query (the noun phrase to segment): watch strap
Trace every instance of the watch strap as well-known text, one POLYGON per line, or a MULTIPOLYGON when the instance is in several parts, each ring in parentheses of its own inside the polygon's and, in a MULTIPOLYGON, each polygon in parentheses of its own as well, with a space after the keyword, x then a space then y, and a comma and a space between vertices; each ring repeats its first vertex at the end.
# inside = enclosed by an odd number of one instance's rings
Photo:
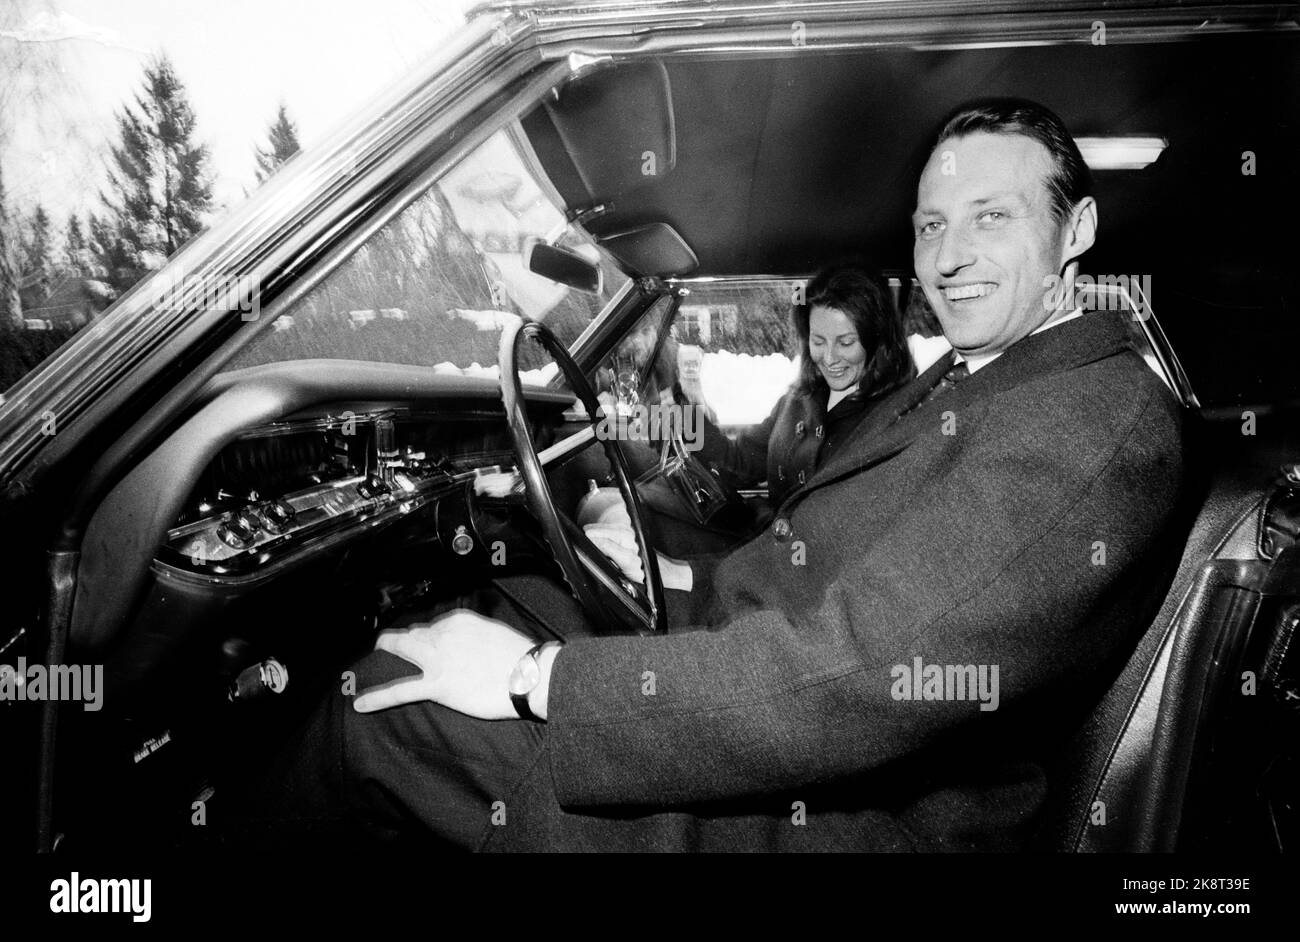
MULTIPOLYGON (((520 718, 528 721, 541 722, 540 718, 533 712, 527 699, 532 692, 531 688, 527 693, 521 694, 509 693, 511 702, 520 718)), ((522 657, 531 657, 537 664, 541 652, 547 645, 559 642, 543 641, 535 645, 526 652, 522 657)))

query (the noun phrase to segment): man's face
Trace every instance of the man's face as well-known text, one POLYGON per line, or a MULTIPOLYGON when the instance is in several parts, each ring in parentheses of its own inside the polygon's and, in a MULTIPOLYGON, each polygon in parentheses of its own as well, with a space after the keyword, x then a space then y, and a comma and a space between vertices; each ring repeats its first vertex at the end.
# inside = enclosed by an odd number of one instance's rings
POLYGON ((1051 312, 1047 286, 1065 265, 1063 226, 1051 215, 1047 179, 1053 163, 1046 147, 1024 135, 979 133, 943 142, 931 155, 920 180, 914 223, 914 261, 916 274, 949 342, 964 355, 999 353, 1044 323, 1051 312))

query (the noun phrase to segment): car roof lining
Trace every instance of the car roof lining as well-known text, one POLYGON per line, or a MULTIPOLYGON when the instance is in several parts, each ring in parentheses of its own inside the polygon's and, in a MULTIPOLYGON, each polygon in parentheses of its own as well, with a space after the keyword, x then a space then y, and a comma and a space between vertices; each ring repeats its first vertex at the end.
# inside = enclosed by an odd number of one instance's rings
MULTIPOLYGON (((1272 220, 1300 215, 1300 193, 1290 172, 1300 153, 1300 34, 1283 32, 1220 34, 1188 42, 1071 44, 983 48, 916 49, 897 46, 783 53, 683 53, 665 57, 674 100, 677 158, 673 172, 613 197, 611 210, 583 224, 596 237, 656 223, 672 226, 700 260, 691 277, 803 276, 838 258, 862 258, 906 279, 912 272, 911 214, 916 178, 927 152, 927 137, 953 107, 975 95, 1013 95, 1035 99, 1057 111, 1077 136, 1155 134, 1171 142, 1158 161, 1144 169, 1094 173, 1100 220, 1098 242, 1081 260, 1082 273, 1149 276, 1155 287, 1151 302, 1204 402, 1267 399, 1264 380, 1241 381, 1221 370, 1226 345, 1233 361, 1254 362, 1259 377, 1288 373, 1297 319, 1291 240, 1279 238, 1272 220), (1241 172, 1245 153, 1257 155, 1261 170, 1249 176, 1241 172), (1222 330, 1225 311, 1236 318, 1233 331, 1222 330)), ((538 108, 522 122, 544 169, 569 209, 581 208, 588 197, 538 108)))
MULTIPOLYGON (((1107 238, 1124 244, 1138 241, 1147 207, 1130 205, 1135 182, 1169 178, 1165 191, 1180 189, 1191 173, 1205 170, 1202 140, 1230 136, 1236 113, 1249 111, 1278 143, 1294 144, 1295 131, 1284 119, 1297 94, 1285 80, 1297 78, 1295 62, 1263 54, 1258 43, 1296 43, 1296 36, 1219 37, 1199 43, 1093 46, 1087 44, 963 50, 863 49, 794 56, 675 56, 664 60, 672 84, 677 133, 677 165, 671 173, 615 195, 612 210, 588 224, 594 235, 664 221, 679 232, 700 258, 702 276, 809 272, 824 258, 864 252, 896 270, 910 267, 911 236, 908 224, 915 180, 928 138, 951 108, 975 95, 1015 94, 1039 100, 1058 111, 1076 134, 1163 133, 1191 164, 1100 174, 1096 188, 1106 210, 1107 238), (1241 82, 1225 83, 1205 77, 1207 62, 1240 69, 1241 82), (1239 92, 1257 83, 1291 99, 1276 106, 1239 92), (1098 67, 1109 77, 1105 85, 1094 82, 1098 67)), ((536 111, 523 123, 544 167, 570 209, 584 208, 588 198, 564 149, 536 111)))

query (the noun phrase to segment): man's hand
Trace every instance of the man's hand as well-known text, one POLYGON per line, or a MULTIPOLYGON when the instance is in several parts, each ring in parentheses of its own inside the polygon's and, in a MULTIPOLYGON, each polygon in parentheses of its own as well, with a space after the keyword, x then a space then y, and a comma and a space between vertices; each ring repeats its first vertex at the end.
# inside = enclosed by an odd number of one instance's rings
MULTIPOLYGON (((644 575, 635 535, 624 508, 621 518, 611 507, 611 512, 602 517, 602 522, 587 525, 583 528, 587 536, 597 548, 616 564, 627 578, 638 584, 644 584, 644 575)), ((687 592, 691 591, 693 584, 693 573, 688 563, 674 559, 656 551, 662 581, 665 588, 687 592)))
POLYGON ((382 632, 376 641, 376 648, 389 652, 421 668, 422 676, 405 678, 364 691, 356 697, 353 708, 362 713, 428 700, 480 719, 518 719, 518 715, 508 695, 508 678, 515 664, 535 644, 533 640, 508 625, 462 609, 451 612, 433 622, 382 632))

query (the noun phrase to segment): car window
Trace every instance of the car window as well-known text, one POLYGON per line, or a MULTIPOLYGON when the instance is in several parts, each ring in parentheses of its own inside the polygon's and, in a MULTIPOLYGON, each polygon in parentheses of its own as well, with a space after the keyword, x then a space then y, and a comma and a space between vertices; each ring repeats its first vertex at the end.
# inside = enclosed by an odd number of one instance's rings
POLYGON ((798 375, 798 340, 789 316, 796 290, 804 285, 803 279, 747 280, 731 282, 693 282, 683 286, 684 293, 674 321, 680 372, 685 393, 694 401, 703 402, 723 428, 751 425, 761 422, 798 375))
MULTIPOLYGON (((374 236, 228 365, 232 369, 277 361, 313 358, 337 358, 400 363, 469 374, 495 375, 499 334, 509 319, 519 316, 544 322, 568 347, 628 280, 579 229, 570 225, 532 174, 506 130, 495 134, 445 173, 429 190, 374 236), (597 294, 569 288, 528 271, 524 260, 527 247, 538 239, 569 248, 602 266, 602 288, 597 294)), ((557 370, 541 350, 526 344, 521 353, 521 371, 530 382, 545 383, 557 370)))
MULTIPOLYGON (((800 341, 789 316, 798 292, 807 284, 806 278, 742 278, 729 281, 680 282, 682 297, 674 317, 668 339, 662 345, 651 376, 676 376, 690 401, 704 405, 713 420, 732 432, 763 421, 800 373, 800 341)), ((923 372, 951 348, 914 278, 887 278, 895 310, 900 312, 909 349, 918 372, 923 372)), ((656 318, 647 313, 623 342, 624 349, 643 331, 658 330, 656 318)), ((611 377, 620 372, 613 356, 606 364, 611 377)), ((653 382, 645 382, 645 370, 641 370, 641 399, 653 382)))
POLYGON ((599 364, 593 375, 597 392, 623 416, 633 417, 641 406, 653 406, 677 382, 686 398, 705 409, 711 419, 727 429, 760 423, 798 375, 798 345, 790 319, 790 302, 803 280, 789 279, 694 282, 679 287, 680 300, 666 294, 649 307, 599 364))
POLYGON ((677 360, 676 347, 671 334, 664 336, 667 319, 673 305, 673 296, 666 295, 657 299, 637 320, 607 355, 598 364, 593 375, 594 387, 601 398, 608 397, 608 404, 614 406, 620 415, 632 415, 638 406, 651 404, 659 400, 660 393, 670 388, 675 379, 672 369, 677 360))

